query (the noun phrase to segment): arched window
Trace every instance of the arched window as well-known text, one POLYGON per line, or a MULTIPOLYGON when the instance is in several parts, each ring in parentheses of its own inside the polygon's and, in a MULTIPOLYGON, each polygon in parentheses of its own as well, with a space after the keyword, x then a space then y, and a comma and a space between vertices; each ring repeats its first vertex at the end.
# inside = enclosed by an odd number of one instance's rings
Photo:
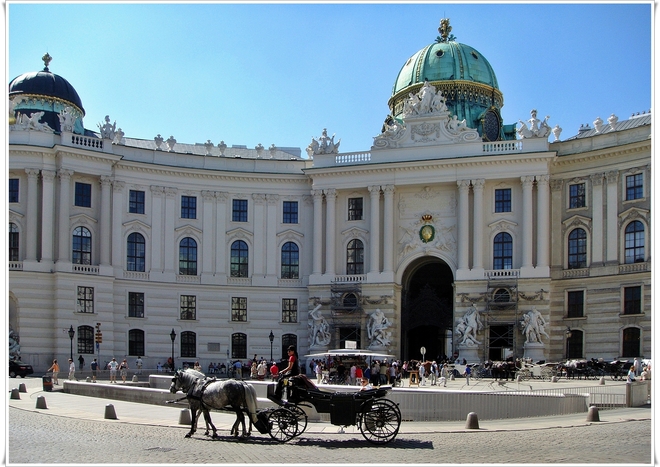
POLYGON ((235 333, 231 335, 232 345, 231 343, 232 348, 231 351, 232 359, 242 359, 247 358, 247 335, 243 333, 235 333))
POLYGON ((628 358, 632 358, 641 355, 641 350, 640 346, 641 340, 641 336, 640 329, 635 327, 630 327, 623 330, 622 357, 628 358))
POLYGON ((355 239, 349 242, 347 248, 347 253, 346 274, 351 275, 355 275, 364 274, 364 247, 362 241, 355 239))
POLYGON ((587 235, 584 229, 580 228, 576 228, 570 232, 568 239, 568 269, 578 269, 587 267, 587 235))
POLYGON ((281 255, 281 279, 299 279, 299 248, 297 244, 293 242, 288 242, 283 245, 281 255))
POLYGON ((230 277, 248 277, 248 265, 249 251, 246 242, 239 240, 232 243, 231 247, 230 262, 230 277))
POLYGON ((180 243, 179 254, 179 274, 184 275, 197 275, 197 242, 193 239, 189 237, 183 238, 180 243))
POLYGON ((640 262, 645 262, 645 242, 644 227, 641 221, 634 221, 627 225, 625 232, 625 264, 640 262))
POLYGON ((145 272, 145 238, 139 233, 133 233, 128 236, 127 243, 127 270, 132 271, 145 272))
POLYGON ((73 235, 72 258, 72 263, 74 264, 91 265, 91 233, 86 227, 78 227, 74 229, 73 235))
POLYGON ((82 325, 83 326, 78 326, 77 330, 78 354, 94 354, 94 329, 92 326, 88 326, 82 325))
MULTIPOLYGON (((288 360, 288 355, 287 350, 290 345, 293 345, 297 350, 297 336, 294 334, 282 334, 282 351, 281 358, 288 360)), ((302 367, 300 372, 304 373, 304 369, 302 367)))
POLYGON ((189 331, 185 331, 181 333, 181 358, 196 358, 196 333, 189 331))
POLYGON ((144 339, 144 331, 139 329, 131 329, 128 333, 128 355, 137 356, 141 356, 145 354, 144 339))
POLYGON ((513 265, 512 258, 512 239, 511 235, 505 232, 503 232, 496 235, 494 239, 493 250, 493 269, 512 269, 513 265))
POLYGON ((499 288, 493 292, 493 301, 496 303, 502 304, 503 303, 507 303, 511 302, 511 296, 508 290, 503 288, 499 288))
POLYGON ((19 261, 19 234, 18 227, 13 223, 9 223, 9 246, 8 261, 19 261))

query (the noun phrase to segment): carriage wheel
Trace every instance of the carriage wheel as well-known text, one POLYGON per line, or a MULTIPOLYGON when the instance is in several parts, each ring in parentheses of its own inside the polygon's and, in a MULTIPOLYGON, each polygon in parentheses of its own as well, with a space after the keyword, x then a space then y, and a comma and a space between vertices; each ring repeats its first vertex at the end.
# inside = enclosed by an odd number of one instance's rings
POLYGON ((298 421, 296 416, 291 410, 280 408, 271 412, 268 416, 268 424, 270 428, 269 434, 272 438, 281 443, 287 442, 288 441, 298 434, 298 421))
POLYGON ((388 399, 382 399, 365 403, 371 406, 370 410, 361 413, 358 423, 362 434, 368 441, 374 444, 384 444, 393 440, 398 433, 401 421, 401 414, 397 405, 388 399))
POLYGON ((297 420, 297 430, 295 436, 302 434, 306 430, 308 419, 307 415, 303 409, 297 405, 291 405, 286 408, 292 412, 295 416, 297 420))

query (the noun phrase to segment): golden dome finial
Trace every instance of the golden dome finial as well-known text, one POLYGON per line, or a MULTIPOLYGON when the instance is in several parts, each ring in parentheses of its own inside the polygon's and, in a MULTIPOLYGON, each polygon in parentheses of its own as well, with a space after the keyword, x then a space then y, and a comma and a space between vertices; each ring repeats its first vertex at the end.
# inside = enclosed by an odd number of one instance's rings
POLYGON ((42 59, 44 62, 45 66, 44 71, 49 71, 48 67, 50 62, 52 61, 52 57, 47 53, 42 57, 42 59))
POLYGON ((437 42, 446 42, 453 41, 457 38, 451 33, 452 28, 449 23, 449 18, 444 18, 440 20, 440 26, 438 30, 440 34, 437 39, 437 42))

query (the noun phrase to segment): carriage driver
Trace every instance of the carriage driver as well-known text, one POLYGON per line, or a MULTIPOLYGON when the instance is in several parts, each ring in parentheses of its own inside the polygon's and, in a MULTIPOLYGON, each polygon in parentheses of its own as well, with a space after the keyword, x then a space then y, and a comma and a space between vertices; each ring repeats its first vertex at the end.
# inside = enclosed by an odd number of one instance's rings
POLYGON ((288 356, 288 367, 278 373, 278 380, 276 389, 275 394, 276 397, 281 400, 283 391, 284 379, 291 376, 296 376, 300 374, 299 361, 297 352, 294 345, 290 345, 287 350, 288 356))

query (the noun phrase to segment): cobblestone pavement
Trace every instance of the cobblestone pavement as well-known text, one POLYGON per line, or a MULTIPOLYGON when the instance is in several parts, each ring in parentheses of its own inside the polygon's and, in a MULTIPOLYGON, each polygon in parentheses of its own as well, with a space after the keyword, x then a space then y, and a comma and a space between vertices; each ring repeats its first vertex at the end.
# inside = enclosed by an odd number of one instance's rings
POLYGON ((110 464, 129 463, 152 464, 179 464, 184 463, 207 464, 236 463, 265 464, 373 464, 402 464, 407 463, 432 464, 555 463, 571 464, 580 463, 603 464, 608 463, 651 464, 651 420, 630 421, 574 427, 563 427, 524 431, 476 431, 455 433, 400 433, 394 441, 382 447, 369 444, 359 433, 306 433, 284 444, 277 443, 268 436, 256 433, 246 440, 234 440, 224 430, 216 440, 197 432, 191 439, 183 438, 188 428, 153 426, 71 418, 8 407, 8 444, 6 461, 10 465, 19 463, 110 464))

